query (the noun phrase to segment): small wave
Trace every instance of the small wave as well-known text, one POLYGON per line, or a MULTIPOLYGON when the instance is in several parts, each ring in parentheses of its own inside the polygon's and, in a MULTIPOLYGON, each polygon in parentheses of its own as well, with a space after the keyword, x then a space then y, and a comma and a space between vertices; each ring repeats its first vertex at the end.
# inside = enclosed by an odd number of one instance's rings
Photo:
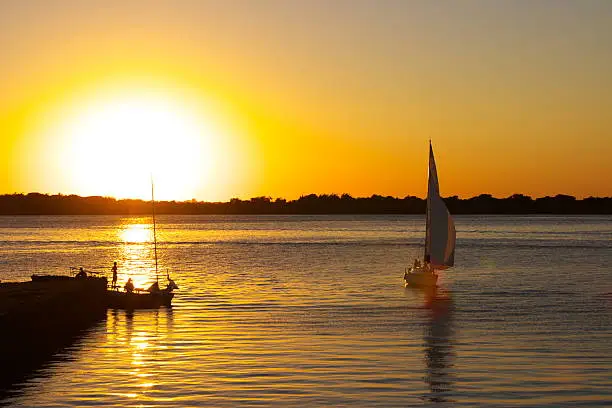
POLYGON ((531 249, 537 248, 568 249, 593 249, 612 248, 612 244, 608 240, 596 241, 589 241, 589 243, 575 243, 553 242, 548 240, 544 241, 533 240, 526 242, 509 241, 481 242, 477 242, 481 240, 457 240, 457 247, 472 248, 470 247, 481 248, 494 248, 501 247, 508 248, 531 249))
POLYGON ((476 295, 478 294, 488 296, 510 296, 514 297, 519 296, 537 296, 546 295, 569 296, 575 296, 579 294, 573 292, 554 290, 528 289, 520 289, 522 290, 518 290, 486 291, 477 292, 473 293, 476 295))

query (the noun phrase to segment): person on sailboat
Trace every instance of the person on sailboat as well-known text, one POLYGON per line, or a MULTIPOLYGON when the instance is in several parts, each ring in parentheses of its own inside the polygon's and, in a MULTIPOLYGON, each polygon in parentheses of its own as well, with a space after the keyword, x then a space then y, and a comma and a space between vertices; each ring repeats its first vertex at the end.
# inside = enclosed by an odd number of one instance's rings
POLYGON ((134 290, 134 286, 133 282, 131 278, 129 278, 124 287, 126 292, 128 293, 132 293, 134 290))
POLYGON ((111 288, 114 289, 116 288, 117 284, 117 262, 115 261, 112 268, 112 283, 111 288))
POLYGON ((430 262, 430 255, 425 255, 424 259, 424 263, 423 268, 424 270, 432 273, 433 274, 434 272, 430 262))
POLYGON ((424 263, 424 267, 423 269, 428 272, 435 276, 437 276, 437 273, 436 275, 435 270, 430 261, 430 255, 426 255, 425 258, 424 263))

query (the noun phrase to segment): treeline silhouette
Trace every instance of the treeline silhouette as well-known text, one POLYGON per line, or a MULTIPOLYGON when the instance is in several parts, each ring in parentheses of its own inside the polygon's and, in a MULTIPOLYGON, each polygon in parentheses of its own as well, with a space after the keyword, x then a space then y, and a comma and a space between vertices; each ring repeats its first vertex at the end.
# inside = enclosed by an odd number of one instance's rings
MULTIPOLYGON (((365 198, 355 198, 348 194, 310 194, 295 200, 275 199, 268 197, 255 197, 248 200, 232 199, 228 202, 170 201, 157 201, 155 208, 158 214, 424 214, 426 206, 425 199, 409 196, 403 198, 375 195, 365 198)), ((0 215, 7 215, 142 215, 151 213, 151 201, 94 196, 88 197, 73 195, 29 193, 0 195, 0 215)), ((521 194, 515 194, 505 198, 496 198, 489 194, 483 194, 467 199, 461 199, 456 196, 444 198, 451 214, 612 214, 612 197, 590 197, 579 200, 572 196, 559 194, 553 197, 548 196, 535 199, 521 194)))

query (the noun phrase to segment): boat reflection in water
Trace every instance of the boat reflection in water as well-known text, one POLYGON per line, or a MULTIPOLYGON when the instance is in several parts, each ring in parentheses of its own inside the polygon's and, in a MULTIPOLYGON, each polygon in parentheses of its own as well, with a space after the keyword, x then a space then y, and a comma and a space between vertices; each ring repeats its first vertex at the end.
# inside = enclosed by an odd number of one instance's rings
POLYGON ((128 345, 132 345, 134 338, 141 338, 145 337, 155 341, 161 340, 165 341, 171 336, 173 329, 174 321, 173 310, 171 306, 166 308, 137 311, 126 309, 127 310, 113 309, 109 310, 106 332, 111 343, 124 343, 128 345))
POLYGON ((449 395, 452 395, 452 372, 454 354, 453 347, 453 330, 452 326, 453 306, 451 296, 447 293, 443 293, 438 289, 426 294, 425 305, 429 313, 429 320, 425 326, 424 335, 424 345, 426 369, 425 380, 430 390, 429 394, 424 397, 428 400, 437 403, 452 402, 449 395))
POLYGON ((107 398, 113 405, 120 406, 130 405, 129 402, 138 401, 151 403, 155 402, 155 392, 160 387, 168 386, 168 379, 164 375, 164 368, 168 366, 173 354, 169 353, 174 321, 172 308, 162 308, 151 310, 109 310, 105 336, 104 351, 106 355, 102 360, 108 364, 96 374, 114 383, 112 392, 107 393, 107 398))

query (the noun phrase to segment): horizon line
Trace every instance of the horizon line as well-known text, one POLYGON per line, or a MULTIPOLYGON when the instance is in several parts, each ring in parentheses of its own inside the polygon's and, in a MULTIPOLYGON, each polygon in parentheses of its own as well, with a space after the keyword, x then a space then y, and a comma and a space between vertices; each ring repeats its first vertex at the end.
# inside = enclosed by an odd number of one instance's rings
MULTIPOLYGON (((207 201, 194 198, 184 200, 168 199, 156 200, 156 202, 195 203, 229 203, 234 200, 245 201, 251 201, 255 199, 266 199, 272 202, 279 200, 288 202, 292 201, 296 201, 302 198, 311 196, 322 197, 337 197, 341 200, 343 196, 348 196, 353 199, 370 199, 376 197, 398 199, 415 198, 423 200, 427 198, 408 194, 402 197, 378 194, 374 193, 369 196, 354 196, 348 193, 310 193, 301 195, 297 198, 289 199, 282 197, 276 197, 265 195, 254 196, 246 199, 234 197, 224 201, 207 201)), ((446 199, 453 198, 461 200, 468 200, 480 197, 487 196, 493 199, 508 199, 514 196, 520 196, 534 200, 546 198, 565 197, 572 198, 576 200, 593 199, 610 199, 612 196, 597 196, 591 195, 580 198, 570 194, 560 193, 535 197, 522 193, 515 193, 502 197, 495 196, 489 193, 481 193, 471 197, 462 198, 458 195, 441 196, 446 199)), ((19 192, 1 193, 0 197, 7 196, 19 196, 38 195, 54 197, 54 196, 86 198, 95 198, 112 199, 116 201, 135 201, 150 202, 150 199, 136 198, 130 197, 120 198, 112 196, 98 195, 82 195, 71 193, 49 193, 31 192, 27 193, 19 192)))

